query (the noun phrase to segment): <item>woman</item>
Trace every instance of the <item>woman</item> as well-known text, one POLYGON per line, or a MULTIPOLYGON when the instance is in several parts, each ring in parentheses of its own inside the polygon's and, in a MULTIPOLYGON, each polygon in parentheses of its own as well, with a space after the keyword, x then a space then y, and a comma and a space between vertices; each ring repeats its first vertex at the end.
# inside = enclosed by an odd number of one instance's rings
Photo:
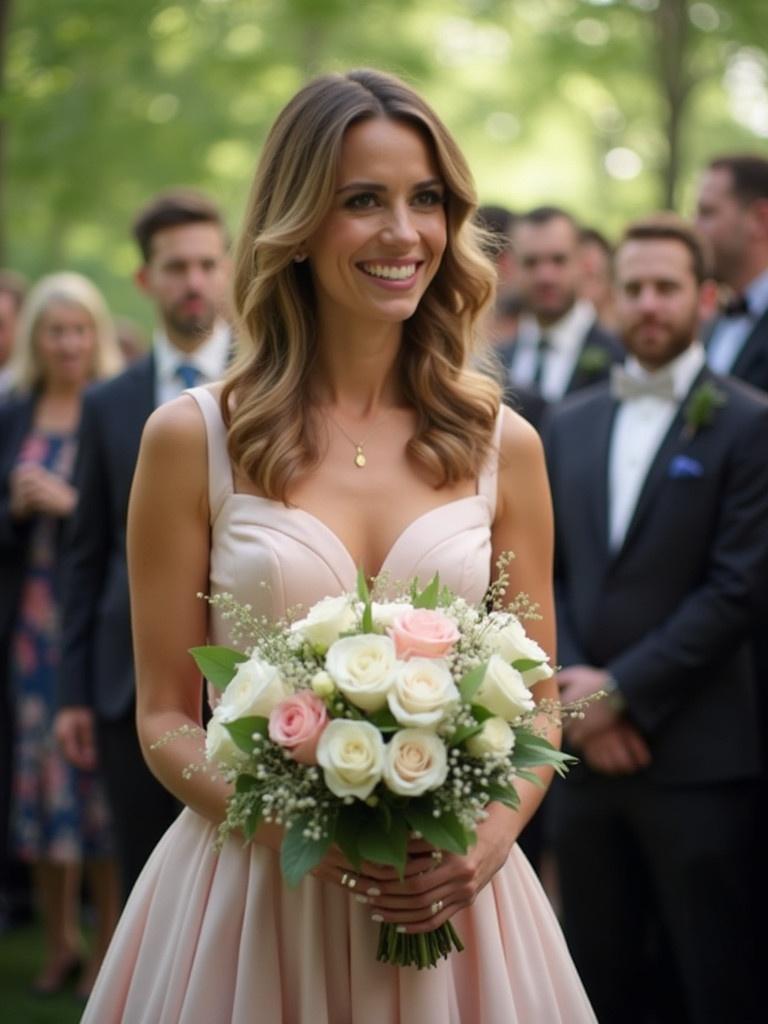
MULTIPOLYGON (((155 774, 188 806, 160 843, 134 890, 84 1017, 85 1022, 324 1024, 403 1022, 498 1024, 594 1020, 545 897, 514 842, 542 795, 536 787, 521 786, 523 807, 518 815, 496 804, 467 857, 413 852, 404 883, 377 865, 367 865, 354 897, 340 882, 350 867, 335 851, 294 891, 282 885, 278 860, 280 829, 265 824, 249 846, 231 839, 215 854, 216 825, 224 816, 227 787, 220 779, 183 770, 203 756, 194 735, 155 745, 170 732, 197 724, 201 682, 187 649, 211 637, 226 642, 226 623, 194 594, 227 590, 270 617, 354 587, 356 567, 402 579, 434 574, 473 601, 482 599, 497 554, 514 549, 512 589, 527 591, 543 608, 537 639, 552 651, 551 517, 541 449, 533 431, 500 404, 496 385, 471 370, 473 325, 492 293, 492 270, 475 246, 469 221, 475 199, 464 158, 433 112, 405 84, 373 71, 321 77, 301 91, 280 114, 263 151, 240 243, 235 288, 244 351, 222 389, 197 389, 153 414, 145 431, 129 517, 129 552, 138 676, 138 723, 143 749, 155 774), (378 920, 392 921, 414 932, 430 930, 451 917, 469 948, 431 971, 397 969, 375 961, 378 920)), ((555 696, 551 682, 538 695, 555 696)))
POLYGON ((33 865, 34 887, 44 926, 45 952, 43 965, 32 987, 38 995, 57 993, 80 968, 83 948, 78 919, 81 867, 85 859, 90 888, 98 917, 94 950, 80 978, 79 992, 88 995, 119 912, 115 865, 111 859, 107 818, 103 797, 93 772, 80 772, 66 762, 56 748, 52 732, 59 639, 56 581, 57 545, 61 528, 78 499, 71 482, 82 393, 89 381, 115 372, 120 366, 119 350, 104 300, 90 281, 74 273, 59 273, 43 278, 31 291, 23 307, 14 352, 13 372, 17 397, 0 409, 0 561, 2 565, 2 604, 0 608, 1 658, 15 704, 15 730, 11 835, 17 857, 33 865))

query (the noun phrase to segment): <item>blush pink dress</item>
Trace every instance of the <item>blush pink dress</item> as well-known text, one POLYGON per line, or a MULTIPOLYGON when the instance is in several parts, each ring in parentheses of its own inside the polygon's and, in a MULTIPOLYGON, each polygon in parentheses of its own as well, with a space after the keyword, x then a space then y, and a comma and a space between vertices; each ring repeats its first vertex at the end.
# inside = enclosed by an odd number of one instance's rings
MULTIPOLYGON (((220 853, 214 852, 215 826, 187 807, 156 847, 128 900, 81 1024, 588 1024, 596 1021, 548 901, 523 853, 515 845, 506 863, 469 908, 452 919, 467 948, 429 971, 383 965, 375 957, 379 925, 344 889, 307 876, 295 890, 283 885, 277 856, 266 848, 229 839, 220 853)), ((210 592, 228 591, 260 613, 276 617, 295 606, 355 588, 356 565, 336 535, 313 515, 268 499, 233 492, 231 470, 218 403, 206 389, 192 389, 207 424, 211 530, 210 592)), ((480 475, 476 495, 448 503, 412 521, 396 541, 382 566, 394 579, 430 579, 437 570, 445 584, 474 602, 481 599, 490 578, 492 522, 496 497, 497 457, 492 457, 480 475)), ((212 642, 228 643, 227 626, 213 612, 212 642)))

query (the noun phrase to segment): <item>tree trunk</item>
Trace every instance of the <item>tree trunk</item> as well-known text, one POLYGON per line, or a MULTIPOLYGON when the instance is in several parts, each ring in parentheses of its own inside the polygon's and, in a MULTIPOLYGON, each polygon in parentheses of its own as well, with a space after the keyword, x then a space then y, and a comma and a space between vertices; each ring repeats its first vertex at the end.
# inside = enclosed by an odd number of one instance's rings
POLYGON ((656 46, 655 65, 658 88, 665 107, 664 121, 667 140, 667 153, 660 169, 663 207, 675 209, 681 165, 681 132, 685 111, 694 81, 688 65, 688 54, 691 26, 688 14, 688 0, 661 0, 653 14, 654 34, 656 46))

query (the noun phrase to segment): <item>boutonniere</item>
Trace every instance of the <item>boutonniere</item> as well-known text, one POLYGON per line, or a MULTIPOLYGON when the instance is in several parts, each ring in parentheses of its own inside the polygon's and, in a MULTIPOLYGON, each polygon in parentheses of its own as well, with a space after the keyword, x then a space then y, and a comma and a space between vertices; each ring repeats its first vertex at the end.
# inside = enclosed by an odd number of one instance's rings
POLYGON ((694 438, 699 430, 710 425, 713 421, 718 410, 726 404, 727 400, 726 394, 718 389, 711 381, 706 381, 693 391, 684 407, 684 418, 685 424, 683 432, 685 437, 690 440, 694 438))
POLYGON ((578 369, 584 373, 591 375, 596 375, 605 371, 608 367, 610 363, 609 353, 604 349, 597 345, 592 344, 586 346, 579 357, 578 364, 578 369))

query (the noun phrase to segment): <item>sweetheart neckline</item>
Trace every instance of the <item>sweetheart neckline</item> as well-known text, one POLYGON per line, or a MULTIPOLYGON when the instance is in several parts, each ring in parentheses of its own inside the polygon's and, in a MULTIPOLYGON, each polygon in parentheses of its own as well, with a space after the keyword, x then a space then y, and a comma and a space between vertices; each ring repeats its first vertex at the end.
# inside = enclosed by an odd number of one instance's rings
MULTIPOLYGON (((298 506, 289 506, 280 501, 261 495, 232 491, 227 496, 225 501, 235 498, 245 498, 251 501, 257 501, 291 514, 298 514, 318 525, 333 541, 346 558, 352 570, 352 577, 356 578, 358 567, 346 545, 332 528, 316 515, 298 506)), ((454 507, 459 504, 480 500, 484 503, 490 512, 490 503, 484 494, 475 493, 443 503, 426 510, 408 523, 395 538, 388 550, 377 573, 371 576, 366 574, 368 579, 375 579, 386 571, 387 565, 394 553, 408 533, 418 524, 430 515, 454 507)), ((491 525, 489 517, 489 531, 491 525)))

